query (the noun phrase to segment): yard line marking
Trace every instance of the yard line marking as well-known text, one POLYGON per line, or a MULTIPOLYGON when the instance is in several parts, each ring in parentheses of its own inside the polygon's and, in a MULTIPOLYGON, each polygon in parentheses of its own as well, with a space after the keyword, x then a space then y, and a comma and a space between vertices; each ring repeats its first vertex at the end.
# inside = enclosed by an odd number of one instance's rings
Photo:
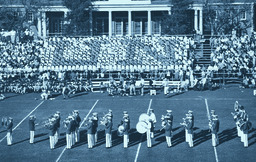
POLYGON ((216 147, 214 147, 215 156, 216 160, 216 162, 219 162, 218 158, 217 151, 216 147))
POLYGON ((147 115, 149 112, 150 107, 151 109, 152 100, 151 98, 147 111, 147 115))
MULTIPOLYGON (((141 146, 142 143, 140 142, 138 147, 137 150, 134 162, 138 162, 137 161, 139 154, 139 153, 141 146)), ((147 115, 149 112, 150 107, 151 109, 152 100, 151 98, 150 101, 147 111, 147 115)), ((144 134, 141 136, 141 142, 143 137, 144 134)))
POLYGON ((98 99, 88 113, 80 125, 79 128, 80 129, 83 124, 87 119, 91 112, 94 108, 98 102, 99 101, 98 99))
MULTIPOLYGON (((38 105, 25 117, 14 127, 13 132, 25 119, 26 121, 26 117, 27 119, 38 107, 44 103, 44 101, 43 101, 38 105)), ((0 140, 0 144, 7 136, 6 134, 5 137, 4 137, 0 140)))
MULTIPOLYGON (((91 112, 95 107, 99 100, 97 100, 88 113, 80 125, 79 128, 79 130, 87 119, 91 112)), ((58 158, 57 158, 56 162, 59 162, 60 159, 66 150, 66 146, 62 151, 58 158)))
MULTIPOLYGON (((208 120, 212 119, 210 118, 210 114, 208 104, 207 99, 205 99, 205 103, 207 112, 208 120)), ((217 151, 216 147, 214 147, 215 158, 216 162, 219 162, 218 158, 217 151)))
POLYGON ((138 157, 140 148, 141 148, 141 142, 140 142, 138 147, 137 150, 136 156, 134 162, 137 162, 138 157))

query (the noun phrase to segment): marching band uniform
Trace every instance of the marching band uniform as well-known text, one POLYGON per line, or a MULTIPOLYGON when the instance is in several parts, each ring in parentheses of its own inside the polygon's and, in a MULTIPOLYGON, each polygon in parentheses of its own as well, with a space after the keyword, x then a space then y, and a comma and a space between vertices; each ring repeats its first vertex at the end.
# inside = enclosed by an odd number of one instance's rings
POLYGON ((12 132, 13 122, 13 118, 10 118, 9 116, 9 123, 8 121, 6 126, 7 130, 7 144, 8 146, 12 145, 12 132))
POLYGON ((215 147, 219 144, 218 135, 219 127, 219 123, 218 116, 217 115, 213 115, 211 130, 212 134, 212 146, 215 147))
POLYGON ((98 140, 97 136, 98 138, 97 126, 98 128, 98 114, 96 112, 94 113, 93 114, 92 120, 96 128, 95 137, 94 136, 95 140, 95 143, 97 143, 97 138, 98 140))
POLYGON ((129 137, 129 122, 128 124, 129 120, 128 119, 124 119, 124 124, 123 122, 124 130, 123 140, 124 144, 124 148, 127 148, 128 147, 129 137))
MULTIPOLYGON (((194 127, 194 118, 193 111, 191 110, 188 111, 190 118, 191 116, 192 123, 192 127, 194 127)), ((193 134, 192 132, 192 139, 194 135, 193 134)))
POLYGON ((72 117, 71 116, 67 117, 69 118, 69 122, 67 126, 66 135, 66 140, 67 146, 66 147, 67 149, 71 149, 72 143, 72 135, 71 137, 72 125, 71 126, 72 122, 71 124, 72 117))
POLYGON ((34 116, 30 116, 29 123, 30 137, 30 144, 33 144, 34 143, 34 139, 35 125, 35 117, 34 116))
MULTIPOLYGON (((185 141, 188 142, 189 142, 188 131, 187 127, 185 127, 185 141)), ((186 114, 185 123, 188 123, 188 120, 189 114, 186 114)))
POLYGON ((171 120, 167 120, 164 127, 165 129, 165 133, 167 145, 167 147, 171 147, 172 145, 171 141, 172 133, 172 126, 171 122, 172 124, 171 120))
POLYGON ((188 139, 189 147, 193 147, 193 126, 192 117, 188 117, 188 122, 186 126, 186 127, 188 131, 188 139))
POLYGON ((151 134, 151 130, 153 126, 152 123, 153 123, 151 119, 149 119, 147 127, 147 133, 146 131, 147 137, 147 146, 148 148, 152 147, 152 145, 151 138, 152 138, 151 134))
POLYGON ((56 121, 57 125, 56 123, 57 129, 57 131, 55 135, 56 135, 57 142, 55 143, 57 143, 60 136, 60 124, 61 120, 60 113, 59 111, 56 111, 56 115, 57 119, 56 121))
POLYGON ((155 117, 154 110, 153 109, 149 109, 149 119, 151 120, 152 124, 150 131, 152 132, 150 132, 151 138, 154 138, 154 131, 155 125, 157 121, 156 120, 156 115, 155 117))
POLYGON ((92 118, 89 118, 89 121, 87 127, 87 134, 88 144, 88 148, 93 148, 94 142, 94 140, 93 135, 94 137, 93 130, 93 125, 92 118))
POLYGON ((107 117, 107 124, 106 122, 105 127, 106 141, 106 148, 110 148, 112 145, 112 141, 111 136, 113 123, 111 121, 111 117, 107 117))
POLYGON ((55 141, 54 136, 56 132, 57 126, 56 128, 56 124, 54 124, 55 120, 56 119, 50 119, 50 124, 48 128, 50 130, 49 134, 50 146, 51 149, 54 149, 55 141))
POLYGON ((80 118, 78 110, 74 110, 75 116, 75 125, 76 123, 75 128, 75 142, 79 142, 80 140, 79 125, 80 127, 81 118, 80 118))
POLYGON ((75 143, 75 137, 76 125, 77 125, 75 120, 73 115, 72 117, 71 115, 71 122, 70 120, 71 128, 71 145, 72 147, 75 143))
POLYGON ((248 134, 251 127, 251 123, 249 121, 245 121, 245 122, 241 127, 241 129, 243 133, 241 137, 242 139, 243 137, 244 147, 248 147, 248 134))
POLYGON ((54 122, 54 126, 56 127, 56 131, 54 135, 54 137, 55 145, 58 141, 58 137, 59 138, 58 134, 58 130, 60 126, 60 122, 59 115, 58 114, 54 114, 55 121, 54 122))

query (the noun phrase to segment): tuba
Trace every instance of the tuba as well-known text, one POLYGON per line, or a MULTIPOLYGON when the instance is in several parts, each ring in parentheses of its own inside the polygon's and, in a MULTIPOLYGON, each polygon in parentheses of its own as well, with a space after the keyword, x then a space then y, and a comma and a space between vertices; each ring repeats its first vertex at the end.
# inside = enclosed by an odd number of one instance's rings
POLYGON ((137 132, 141 133, 142 134, 146 133, 148 129, 148 123, 150 118, 148 114, 144 113, 142 114, 141 114, 139 118, 139 122, 137 123, 136 128, 137 132))

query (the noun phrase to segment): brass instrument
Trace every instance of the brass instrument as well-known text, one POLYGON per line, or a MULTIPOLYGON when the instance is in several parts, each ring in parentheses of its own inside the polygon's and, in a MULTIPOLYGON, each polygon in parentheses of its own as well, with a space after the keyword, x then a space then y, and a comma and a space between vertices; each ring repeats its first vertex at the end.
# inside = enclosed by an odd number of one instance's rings
POLYGON ((119 125, 117 131, 117 135, 119 136, 123 136, 124 134, 124 129, 125 129, 123 124, 121 125, 119 125))
POLYGON ((70 123, 70 119, 68 118, 66 118, 63 122, 63 124, 64 128, 68 128, 68 124, 70 123))
MULTIPOLYGON (((166 127, 167 123, 166 121, 162 121, 162 125, 161 123, 162 127, 160 130, 160 132, 166 127)), ((163 116, 163 115, 162 114, 162 116, 163 116)))
POLYGON ((187 120, 186 118, 182 118, 183 120, 183 122, 179 124, 186 127, 188 125, 187 120))

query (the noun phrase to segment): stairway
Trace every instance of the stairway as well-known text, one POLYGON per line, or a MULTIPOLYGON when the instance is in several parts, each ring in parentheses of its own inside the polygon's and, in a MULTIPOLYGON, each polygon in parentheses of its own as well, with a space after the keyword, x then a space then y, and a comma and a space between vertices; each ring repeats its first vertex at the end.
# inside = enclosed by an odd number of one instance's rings
POLYGON ((210 36, 205 36, 203 40, 202 38, 199 44, 201 45, 197 46, 196 52, 197 51, 198 53, 199 51, 201 56, 202 57, 198 58, 197 64, 201 65, 205 65, 206 66, 210 65, 211 61, 211 49, 212 51, 210 44, 210 36))

